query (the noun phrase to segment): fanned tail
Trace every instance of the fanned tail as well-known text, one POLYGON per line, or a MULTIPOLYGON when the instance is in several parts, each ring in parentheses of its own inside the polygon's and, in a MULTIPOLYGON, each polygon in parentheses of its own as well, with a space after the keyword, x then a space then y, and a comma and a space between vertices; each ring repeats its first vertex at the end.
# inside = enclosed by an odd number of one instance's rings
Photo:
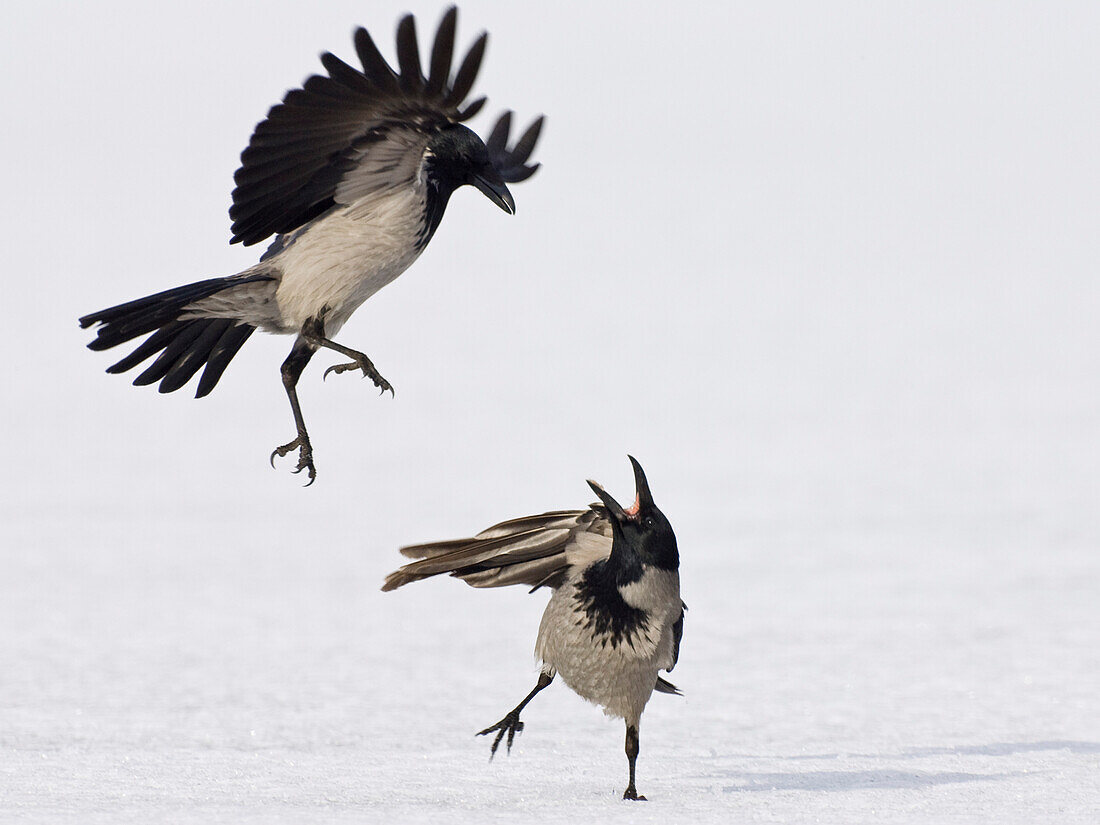
POLYGON ((231 360, 255 330, 255 326, 230 318, 181 318, 187 306, 231 287, 271 279, 269 275, 251 275, 246 277, 215 278, 171 289, 84 316, 78 320, 83 329, 98 323, 97 336, 87 346, 94 351, 105 350, 147 334, 154 333, 130 354, 107 369, 112 374, 126 372, 160 352, 160 356, 132 382, 136 385, 147 385, 160 381, 159 392, 166 393, 180 389, 205 365, 195 397, 202 397, 212 391, 231 360))

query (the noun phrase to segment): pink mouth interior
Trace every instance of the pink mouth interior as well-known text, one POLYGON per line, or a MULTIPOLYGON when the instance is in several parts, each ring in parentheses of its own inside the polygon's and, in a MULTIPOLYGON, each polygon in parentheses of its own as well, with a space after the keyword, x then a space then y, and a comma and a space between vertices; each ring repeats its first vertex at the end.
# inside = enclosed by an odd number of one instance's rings
POLYGON ((624 513, 630 516, 634 516, 638 515, 640 508, 640 496, 636 495, 636 498, 634 503, 629 509, 624 509, 624 513))

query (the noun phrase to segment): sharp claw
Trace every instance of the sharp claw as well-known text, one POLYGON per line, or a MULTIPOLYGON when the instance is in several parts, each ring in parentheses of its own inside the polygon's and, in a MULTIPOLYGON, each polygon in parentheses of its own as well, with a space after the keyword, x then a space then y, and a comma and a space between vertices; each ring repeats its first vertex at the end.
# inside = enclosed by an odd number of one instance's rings
POLYGON ((380 395, 387 391, 394 395, 394 391, 392 385, 381 376, 369 361, 365 363, 351 362, 352 363, 334 365, 325 370, 323 374, 324 381, 330 373, 341 374, 346 371, 353 369, 360 369, 362 378, 371 378, 372 382, 380 389, 380 395))
POLYGON ((517 720, 515 724, 508 727, 507 750, 509 754, 514 742, 515 736, 523 730, 523 723, 517 720))
POLYGON ((517 718, 506 717, 495 725, 480 731, 477 735, 485 735, 496 732, 490 751, 490 760, 491 762, 505 736, 507 733, 506 750, 510 754, 516 735, 524 730, 524 723, 517 718))
POLYGON ((277 456, 281 458, 286 456, 292 450, 297 448, 299 452, 298 465, 290 472, 297 474, 304 470, 308 471, 309 480, 304 486, 309 487, 316 479, 316 471, 312 459, 312 451, 307 438, 303 445, 301 435, 293 441, 274 450, 270 457, 270 465, 274 468, 274 461, 277 456))

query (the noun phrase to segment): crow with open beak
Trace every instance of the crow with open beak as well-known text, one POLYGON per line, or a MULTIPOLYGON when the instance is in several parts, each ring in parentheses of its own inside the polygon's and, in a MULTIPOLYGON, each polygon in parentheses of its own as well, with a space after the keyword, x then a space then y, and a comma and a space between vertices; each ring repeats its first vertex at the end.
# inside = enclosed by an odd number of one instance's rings
POLYGON ((653 691, 678 694, 677 688, 657 675, 662 670, 671 671, 677 662, 685 607, 680 597, 678 548, 672 526, 654 503, 642 466, 631 456, 636 485, 636 502, 626 510, 596 482, 588 482, 601 501, 585 510, 552 512, 502 522, 470 538, 401 548, 402 554, 416 559, 388 576, 382 589, 387 591, 421 579, 445 573, 460 578, 475 587, 495 587, 516 584, 554 589, 541 621, 535 651, 543 666, 536 686, 522 702, 497 723, 479 734, 496 734, 490 750, 493 755, 505 736, 508 750, 524 725, 519 716, 524 707, 558 675, 579 695, 625 721, 629 780, 623 799, 645 800, 634 787, 640 717, 653 691))

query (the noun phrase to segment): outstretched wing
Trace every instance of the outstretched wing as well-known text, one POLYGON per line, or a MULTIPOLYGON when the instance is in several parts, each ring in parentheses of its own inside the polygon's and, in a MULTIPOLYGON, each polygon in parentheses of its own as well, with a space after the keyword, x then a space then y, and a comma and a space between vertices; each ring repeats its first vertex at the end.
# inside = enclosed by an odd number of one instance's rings
MULTIPOLYGON (((290 90, 257 126, 241 158, 230 213, 234 243, 255 244, 275 234, 291 232, 339 203, 348 203, 362 193, 401 183, 413 175, 433 132, 446 124, 465 121, 481 110, 485 97, 464 103, 477 77, 488 37, 482 32, 451 76, 457 12, 453 6, 444 14, 432 45, 426 77, 422 72, 414 18, 410 13, 399 22, 396 39, 398 71, 390 67, 364 27, 355 31, 354 42, 362 70, 356 69, 328 52, 320 57, 327 74, 310 76, 300 88, 290 90)), ((541 117, 510 150, 507 146, 508 118, 500 118, 494 136, 504 121, 503 138, 491 154, 506 181, 518 181, 530 176, 536 167, 526 165, 541 125, 541 117)))
POLYGON ((471 538, 403 547, 402 554, 419 560, 404 566, 387 577, 382 589, 388 591, 414 581, 445 573, 462 579, 473 587, 495 587, 522 583, 536 589, 542 586, 556 587, 563 582, 568 568, 575 564, 586 564, 609 555, 611 547, 611 526, 602 504, 582 511, 558 511, 501 522, 471 538))

